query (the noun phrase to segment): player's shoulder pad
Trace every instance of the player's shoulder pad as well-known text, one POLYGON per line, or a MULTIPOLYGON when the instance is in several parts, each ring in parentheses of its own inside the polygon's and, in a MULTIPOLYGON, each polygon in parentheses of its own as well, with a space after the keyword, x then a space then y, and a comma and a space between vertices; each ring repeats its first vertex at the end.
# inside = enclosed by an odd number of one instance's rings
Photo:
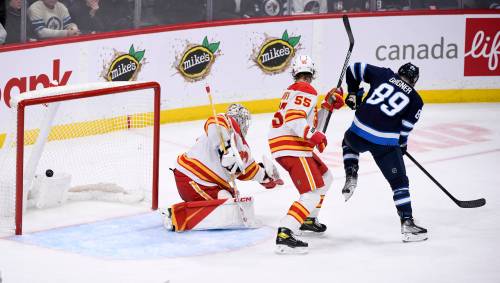
POLYGON ((217 124, 222 127, 228 129, 230 128, 230 124, 229 126, 228 121, 225 115, 225 114, 220 113, 222 114, 218 114, 214 117, 215 116, 210 116, 205 123, 204 128, 206 133, 208 133, 208 127, 213 124, 217 124))
POLYGON ((418 91, 413 88, 413 92, 412 90, 413 95, 418 103, 421 105, 424 105, 424 102, 421 96, 418 92, 418 91))
POLYGON ((300 82, 296 82, 290 86, 289 86, 288 90, 300 91, 306 93, 314 95, 317 95, 317 91, 315 89, 310 83, 301 81, 300 82))

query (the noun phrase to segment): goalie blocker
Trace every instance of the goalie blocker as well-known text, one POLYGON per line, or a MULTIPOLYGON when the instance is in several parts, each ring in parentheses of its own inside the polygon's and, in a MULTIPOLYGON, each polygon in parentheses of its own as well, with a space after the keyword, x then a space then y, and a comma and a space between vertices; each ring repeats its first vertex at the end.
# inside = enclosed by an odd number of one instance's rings
POLYGON ((259 221, 255 217, 252 197, 243 197, 238 199, 229 198, 227 199, 218 199, 206 201, 195 201, 178 203, 165 210, 160 211, 163 218, 164 227, 168 230, 179 232, 191 230, 231 229, 238 229, 257 228, 261 226, 259 221), (238 205, 242 208, 246 218, 246 224, 242 219, 238 205))

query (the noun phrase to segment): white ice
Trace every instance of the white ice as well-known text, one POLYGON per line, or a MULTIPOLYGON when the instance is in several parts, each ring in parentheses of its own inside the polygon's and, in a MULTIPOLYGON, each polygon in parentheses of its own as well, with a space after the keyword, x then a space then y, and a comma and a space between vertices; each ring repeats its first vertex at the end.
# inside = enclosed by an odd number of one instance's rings
MULTIPOLYGON (((327 162, 335 177, 334 183, 324 203, 320 218, 329 228, 323 238, 306 238, 310 245, 310 254, 299 256, 282 256, 274 254, 274 232, 259 244, 236 250, 189 257, 115 260, 82 255, 66 251, 54 250, 7 239, 0 240, 0 271, 3 282, 257 282, 482 282, 500 282, 500 190, 499 160, 500 156, 500 104, 464 104, 426 105, 421 120, 410 137, 409 150, 417 160, 459 199, 487 198, 486 207, 471 209, 459 208, 449 199, 410 161, 406 160, 414 215, 420 224, 429 230, 429 241, 417 243, 401 243, 400 227, 389 186, 368 154, 362 156, 358 190, 346 204, 340 192, 344 181, 340 145, 342 135, 350 124, 353 113, 346 108, 334 114, 328 132, 329 145, 321 157, 327 162)), ((174 166, 176 156, 184 151, 202 131, 204 120, 162 126, 160 200, 163 207, 179 201, 171 173, 168 168, 174 166)), ((239 182, 241 193, 255 196, 256 215, 273 231, 292 202, 299 197, 285 171, 280 171, 285 178, 285 186, 275 190, 266 190, 252 182, 239 182)), ((78 203, 65 208, 64 212, 51 215, 52 223, 39 223, 35 228, 54 227, 54 223, 71 223, 72 215, 83 209, 92 209, 92 215, 83 220, 91 221, 106 215, 120 215, 120 209, 97 203, 82 204, 78 203)), ((254 115, 247 139, 257 160, 268 151, 266 137, 271 114, 254 115)))

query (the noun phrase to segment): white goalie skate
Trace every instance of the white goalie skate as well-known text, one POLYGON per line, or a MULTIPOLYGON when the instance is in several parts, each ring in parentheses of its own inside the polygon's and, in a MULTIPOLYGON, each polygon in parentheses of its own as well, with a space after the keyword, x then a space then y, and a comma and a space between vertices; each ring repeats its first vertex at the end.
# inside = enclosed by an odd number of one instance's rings
POLYGON ((428 240, 427 229, 417 226, 412 218, 410 218, 403 221, 402 220, 401 228, 402 238, 403 242, 413 242, 428 240))
POLYGON ((173 231, 175 230, 172 223, 171 212, 171 208, 162 208, 164 209, 159 209, 159 212, 162 218, 163 222, 163 226, 169 231, 173 231))

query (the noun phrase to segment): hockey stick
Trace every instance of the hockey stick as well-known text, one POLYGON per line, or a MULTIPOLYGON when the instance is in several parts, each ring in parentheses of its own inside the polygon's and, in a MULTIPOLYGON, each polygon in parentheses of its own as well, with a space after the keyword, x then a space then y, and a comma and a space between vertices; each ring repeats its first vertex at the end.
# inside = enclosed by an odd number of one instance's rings
MULTIPOLYGON (((340 88, 342 84, 343 78, 347 69, 352 51, 354 46, 354 39, 348 16, 347 15, 343 15, 343 21, 345 29, 349 39, 349 46, 342 70, 337 84, 337 88, 340 88)), ((323 129, 323 133, 325 133, 332 115, 332 112, 328 112, 323 129)))
MULTIPOLYGON (((210 105, 212 109, 212 113, 217 127, 220 139, 220 145, 225 155, 226 149, 222 132, 218 121, 215 107, 211 93, 210 86, 207 85, 205 88, 206 91, 209 99, 210 105)), ((230 182, 231 187, 233 190, 234 194, 235 198, 234 198, 237 205, 239 209, 243 222, 244 226, 248 226, 248 221, 240 202, 239 199, 240 198, 239 191, 237 188, 235 180, 235 175, 231 173, 230 182)), ((236 164, 233 166, 237 166, 236 164)))
POLYGON ((486 200, 483 198, 478 199, 474 200, 467 200, 465 201, 456 199, 453 195, 446 190, 432 175, 421 165, 407 152, 404 154, 420 169, 438 186, 441 190, 461 208, 475 208, 483 206, 486 204, 486 200))

